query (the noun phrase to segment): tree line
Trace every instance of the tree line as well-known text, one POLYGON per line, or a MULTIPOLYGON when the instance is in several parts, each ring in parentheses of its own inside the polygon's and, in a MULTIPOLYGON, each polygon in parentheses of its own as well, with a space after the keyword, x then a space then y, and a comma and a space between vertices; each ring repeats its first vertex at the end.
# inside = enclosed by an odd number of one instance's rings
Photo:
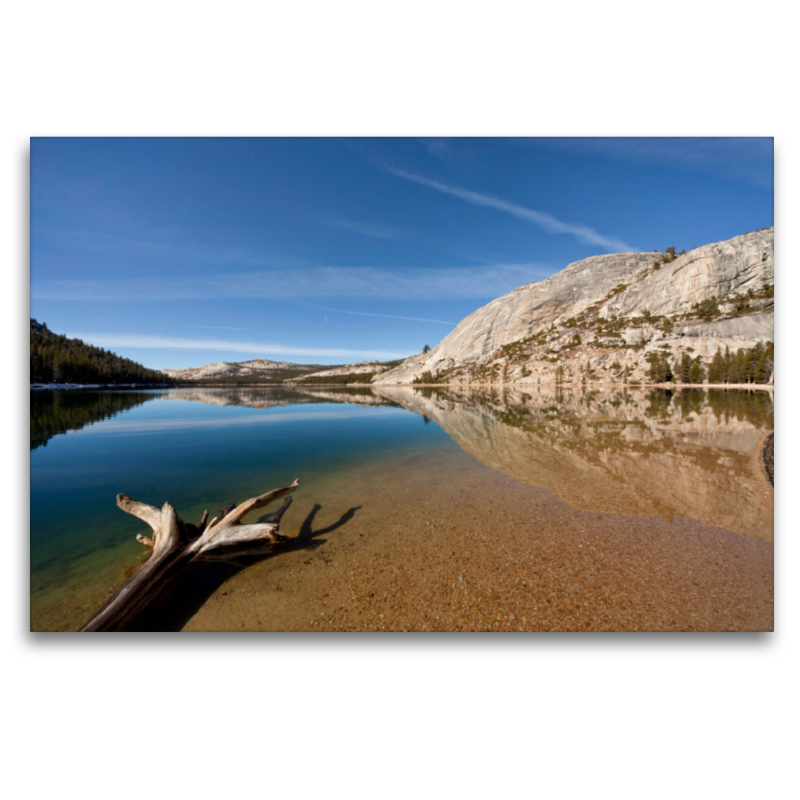
POLYGON ((381 373, 377 372, 351 373, 318 377, 300 378, 292 381, 293 384, 300 385, 338 385, 361 384, 369 384, 372 378, 381 373))
POLYGON ((765 344, 760 342, 749 350, 740 349, 735 353, 731 353, 730 348, 726 347, 724 354, 718 349, 709 366, 708 374, 710 383, 768 383, 774 368, 774 345, 771 341, 765 344))
POLYGON ((40 323, 31 318, 30 323, 30 379, 32 383, 127 384, 172 384, 176 382, 163 373, 146 368, 134 361, 120 357, 105 349, 86 344, 81 339, 73 339, 51 332, 45 323, 40 323))
POLYGON ((723 354, 719 347, 706 370, 700 356, 693 357, 687 352, 683 352, 679 360, 670 361, 666 352, 662 351, 651 352, 646 356, 649 366, 645 376, 654 383, 676 382, 698 384, 708 381, 713 384, 763 384, 768 383, 774 368, 774 344, 770 342, 760 342, 748 349, 741 348, 733 354, 727 345, 723 354))

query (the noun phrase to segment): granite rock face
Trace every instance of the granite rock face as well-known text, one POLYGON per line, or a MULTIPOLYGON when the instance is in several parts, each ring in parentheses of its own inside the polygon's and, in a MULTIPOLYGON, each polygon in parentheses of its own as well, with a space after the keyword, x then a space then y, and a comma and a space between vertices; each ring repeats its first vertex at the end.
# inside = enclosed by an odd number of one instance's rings
POLYGON ((268 378, 283 371, 292 369, 298 366, 287 362, 276 362, 265 359, 255 359, 245 362, 218 362, 194 368, 176 369, 165 369, 161 371, 175 379, 195 381, 235 378, 268 378))
POLYGON ((380 373, 385 371, 389 368, 384 364, 378 361, 370 361, 366 362, 360 362, 324 370, 314 372, 303 376, 304 379, 325 378, 346 375, 376 373, 380 373))
POLYGON ((379 361, 362 362, 320 369, 320 365, 308 365, 285 362, 276 362, 261 358, 243 362, 219 362, 195 368, 175 369, 163 369, 164 373, 173 378, 184 381, 241 380, 269 382, 276 383, 295 379, 318 378, 323 382, 325 378, 351 374, 377 373, 390 369, 387 365, 379 361))
MULTIPOLYGON (((540 380, 556 370, 556 363, 570 360, 591 369, 596 359, 606 355, 598 338, 587 348, 585 340, 574 344, 574 320, 586 314, 599 321, 630 318, 637 326, 623 333, 619 342, 631 346, 642 345, 655 339, 677 340, 686 336, 715 340, 713 350, 731 340, 732 350, 772 339, 773 318, 770 301, 753 301, 752 316, 740 316, 704 324, 700 319, 684 319, 698 302, 716 300, 724 311, 725 301, 752 290, 756 293, 774 282, 774 229, 770 228, 694 249, 672 261, 657 266, 661 253, 630 253, 596 256, 574 263, 544 281, 523 286, 475 311, 428 353, 411 357, 399 366, 373 378, 373 384, 409 384, 427 371, 434 375, 461 370, 461 375, 477 366, 505 369, 506 378, 514 381, 535 373, 540 380), (527 364, 519 359, 509 360, 502 349, 537 338, 540 348, 556 341, 555 349, 535 351, 529 347, 530 357, 527 364), (661 336, 660 330, 643 324, 644 315, 668 318, 675 328, 661 336)), ((633 370, 644 373, 644 353, 625 359, 633 370)))
POLYGON ((649 268, 653 260, 652 254, 629 253, 594 257, 569 265, 565 270, 543 281, 529 284, 491 302, 464 319, 442 342, 425 355, 412 357, 394 370, 388 372, 375 379, 374 383, 407 383, 420 372, 439 368, 442 361, 457 363, 490 357, 500 346, 516 341, 576 315, 607 295, 617 285, 629 282, 649 268))
POLYGON ((717 243, 696 248, 630 286, 622 293, 605 304, 600 316, 635 316, 647 311, 655 315, 674 315, 688 312, 694 304, 709 299, 721 300, 734 293, 744 294, 750 289, 758 290, 765 282, 773 283, 774 279, 774 229, 770 228, 717 243))

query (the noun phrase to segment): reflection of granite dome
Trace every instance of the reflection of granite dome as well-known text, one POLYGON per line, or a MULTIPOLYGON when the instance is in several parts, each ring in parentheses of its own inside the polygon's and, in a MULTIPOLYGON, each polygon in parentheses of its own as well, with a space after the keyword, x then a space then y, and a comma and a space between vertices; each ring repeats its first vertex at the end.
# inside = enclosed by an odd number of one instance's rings
POLYGON ((167 400, 179 400, 204 403, 215 406, 240 406, 263 409, 301 404, 340 403, 371 406, 395 405, 392 402, 373 394, 370 388, 339 390, 335 389, 323 390, 275 387, 267 390, 261 389, 231 389, 227 388, 192 390, 175 389, 158 395, 167 400))
POLYGON ((428 370, 435 375, 448 370, 462 370, 480 363, 510 366, 509 381, 520 381, 528 368, 540 369, 542 378, 551 375, 557 367, 547 359, 552 355, 560 363, 603 360, 603 351, 587 347, 590 338, 602 341, 602 325, 598 325, 576 350, 571 343, 577 328, 571 327, 578 316, 590 313, 598 323, 616 318, 631 320, 647 315, 667 317, 675 328, 666 331, 637 322, 638 330, 621 332, 615 356, 626 365, 642 367, 647 351, 627 350, 623 347, 658 341, 660 346, 671 341, 676 348, 681 338, 690 335, 695 352, 707 357, 729 341, 733 350, 751 346, 760 340, 772 340, 773 322, 770 299, 754 300, 749 314, 707 324, 698 318, 684 319, 696 303, 708 300, 723 302, 734 295, 760 291, 774 280, 774 229, 771 228, 695 249, 671 262, 654 267, 655 253, 630 253, 596 256, 572 264, 548 279, 519 288, 473 312, 428 353, 415 356, 372 380, 375 385, 408 384, 428 370), (533 350, 522 347, 519 352, 526 354, 520 361, 510 357, 509 347, 526 341, 533 350), (529 342, 544 336, 548 341, 529 342))
POLYGON ((771 540, 773 533, 773 510, 770 487, 759 474, 755 456, 760 439, 773 425, 773 403, 768 392, 683 391, 672 396, 666 392, 585 392, 545 388, 496 394, 473 394, 406 387, 373 387, 376 393, 436 422, 471 456, 519 481, 548 489, 574 506, 597 512, 643 514, 672 517, 676 514, 730 530, 771 540))
POLYGON ((314 402, 303 397, 292 391, 279 388, 271 389, 267 393, 262 389, 212 389, 186 390, 176 389, 164 393, 160 396, 166 400, 179 400, 204 403, 210 405, 221 407, 228 406, 243 406, 253 408, 267 408, 289 406, 297 404, 314 402))

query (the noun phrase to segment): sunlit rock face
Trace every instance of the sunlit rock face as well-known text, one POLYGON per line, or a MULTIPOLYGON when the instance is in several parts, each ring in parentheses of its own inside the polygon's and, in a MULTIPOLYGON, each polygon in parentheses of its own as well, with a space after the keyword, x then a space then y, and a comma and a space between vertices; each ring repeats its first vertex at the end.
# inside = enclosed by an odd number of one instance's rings
POLYGON ((758 290, 763 283, 774 281, 774 229, 770 229, 748 234, 725 241, 696 248, 649 275, 609 301, 601 312, 602 316, 635 316, 647 310, 655 315, 674 315, 689 311, 694 304, 707 299, 722 299, 733 293, 744 294, 750 289, 758 290))
POLYGON ((738 339, 750 341, 774 341, 774 312, 770 311, 762 313, 720 320, 702 324, 685 324, 677 328, 677 334, 684 336, 711 339, 738 339))
POLYGON ((716 393, 708 403, 703 392, 655 393, 556 391, 550 389, 478 395, 407 387, 375 387, 376 393, 436 422, 471 456, 521 482, 548 489, 579 508, 597 512, 659 515, 671 519, 678 515, 771 541, 773 537, 773 494, 755 459, 759 443, 772 425, 772 401, 768 393, 716 393))
POLYGON ((345 375, 349 375, 373 373, 381 373, 388 369, 385 365, 377 361, 369 361, 350 364, 337 367, 331 369, 314 372, 303 376, 303 380, 320 379, 345 375))
POLYGON ((247 362, 217 362, 197 368, 175 369, 165 369, 161 371, 178 380, 190 380, 194 381, 207 380, 214 380, 228 378, 258 377, 262 378, 267 377, 272 373, 295 367, 296 365, 286 362, 276 362, 265 359, 255 359, 247 362))
POLYGON ((435 371, 452 364, 489 357, 502 345, 516 341, 580 313, 594 303, 602 299, 619 284, 630 282, 652 265, 653 255, 630 253, 592 257, 572 264, 562 271, 544 281, 529 284, 491 302, 464 319, 453 332, 427 354, 412 357, 396 368, 376 377, 372 382, 380 384, 408 383, 425 370, 435 371))
POLYGON ((417 355, 372 379, 375 385, 408 384, 429 371, 433 375, 449 373, 455 380, 477 380, 472 370, 479 365, 495 365, 500 371, 490 382, 523 382, 550 381, 559 365, 574 379, 582 369, 606 368, 601 361, 609 354, 639 380, 647 369, 647 350, 625 349, 668 344, 673 357, 686 347, 685 339, 692 338, 691 347, 706 359, 728 344, 735 350, 773 339, 772 300, 755 300, 747 315, 707 322, 685 318, 697 303, 713 299, 729 310, 735 307, 725 301, 752 289, 755 293, 774 282, 774 229, 767 229, 695 249, 655 269, 656 253, 631 253, 597 256, 576 262, 546 280, 519 288, 479 309, 465 319, 429 353, 417 355), (573 321, 585 313, 595 320, 630 319, 632 325, 621 330, 617 348, 596 329, 575 343, 573 321), (643 324, 644 315, 668 318, 673 327, 643 324), (517 343, 527 343, 515 353, 505 349, 517 343))

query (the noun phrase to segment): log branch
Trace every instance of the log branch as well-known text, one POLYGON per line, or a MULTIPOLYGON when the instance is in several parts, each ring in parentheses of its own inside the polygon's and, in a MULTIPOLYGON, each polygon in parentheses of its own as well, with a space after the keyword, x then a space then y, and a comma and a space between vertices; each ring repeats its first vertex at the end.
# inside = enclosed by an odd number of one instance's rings
POLYGON ((248 500, 234 508, 221 519, 215 519, 205 528, 208 511, 204 513, 199 527, 184 523, 170 504, 166 502, 160 510, 121 494, 117 495, 117 506, 144 521, 154 530, 152 538, 137 533, 136 540, 154 549, 152 555, 139 571, 118 591, 81 630, 88 631, 121 631, 131 629, 144 613, 157 605, 164 595, 175 587, 185 568, 192 562, 213 560, 230 562, 240 557, 267 553, 287 538, 278 533, 281 518, 292 503, 291 494, 299 487, 299 479, 290 485, 248 500), (247 525, 241 524, 242 518, 251 511, 261 508, 284 496, 284 503, 266 522, 247 525))
POLYGON ((206 533, 215 528, 225 527, 236 524, 247 514, 254 510, 264 507, 277 499, 295 491, 299 484, 299 478, 291 486, 280 489, 274 490, 258 497, 246 501, 232 510, 214 525, 209 526, 206 533))
POLYGON ((182 523, 174 509, 169 503, 165 503, 161 512, 161 532, 156 534, 155 541, 154 553, 173 551, 180 544, 182 523))
POLYGON ((154 507, 135 500, 124 494, 121 493, 116 496, 116 505, 124 511, 137 517, 146 523, 153 531, 156 537, 160 531, 162 512, 154 507))

